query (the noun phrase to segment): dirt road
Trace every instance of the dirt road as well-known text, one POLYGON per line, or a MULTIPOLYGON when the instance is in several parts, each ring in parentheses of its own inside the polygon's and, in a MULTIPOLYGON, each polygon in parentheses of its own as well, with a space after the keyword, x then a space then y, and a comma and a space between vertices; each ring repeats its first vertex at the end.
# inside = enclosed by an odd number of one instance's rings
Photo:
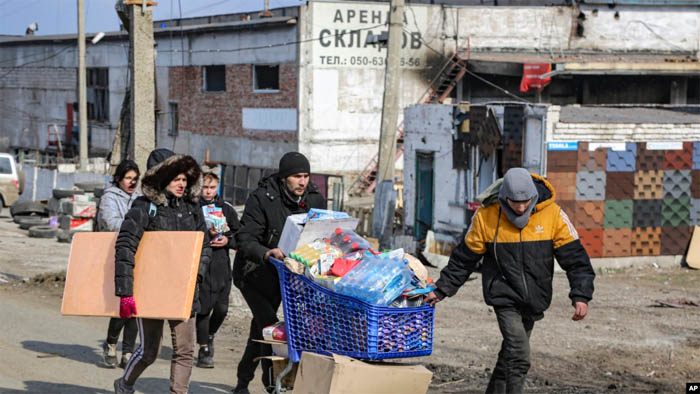
MULTIPOLYGON (((624 392, 675 393, 684 392, 686 382, 700 382, 700 307, 676 308, 658 307, 654 300, 681 299, 700 301, 700 272, 681 268, 655 268, 646 266, 598 273, 594 300, 590 305, 589 316, 582 322, 572 322, 573 309, 567 299, 568 287, 565 274, 556 274, 554 282, 555 294, 553 304, 543 320, 536 323, 531 339, 532 365, 526 388, 530 393, 613 393, 624 392)), ((110 393, 111 384, 121 371, 98 367, 100 352, 99 347, 105 335, 107 320, 102 318, 61 317, 59 310, 63 283, 46 276, 43 283, 11 281, 0 285, 0 353, 0 393, 110 393)), ((465 285, 456 296, 439 304, 436 312, 434 353, 429 357, 405 360, 426 365, 435 371, 429 394, 478 393, 484 390, 500 344, 500 337, 492 310, 483 303, 479 277, 465 285)), ((21 277, 30 276, 42 270, 54 271, 65 267, 69 246, 50 240, 37 241, 27 238, 4 218, 0 219, 0 271, 21 277)), ((229 391, 235 382, 235 365, 242 352, 249 315, 234 294, 233 309, 217 337, 216 369, 211 370, 193 369, 191 393, 221 393, 229 391)), ((138 393, 167 393, 169 340, 165 340, 161 358, 148 370, 138 384, 138 393)), ((262 393, 258 385, 250 385, 254 393, 262 393)), ((436 270, 429 270, 432 277, 438 277, 436 270)))

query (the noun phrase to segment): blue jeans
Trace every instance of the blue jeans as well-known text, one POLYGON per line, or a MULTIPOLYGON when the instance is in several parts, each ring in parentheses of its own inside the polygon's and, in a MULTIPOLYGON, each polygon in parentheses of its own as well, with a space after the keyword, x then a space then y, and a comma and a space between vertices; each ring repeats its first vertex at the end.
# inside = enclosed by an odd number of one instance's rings
POLYGON ((526 376, 530 366, 530 353, 529 338, 535 321, 529 316, 524 314, 514 307, 494 307, 503 339, 497 362, 485 394, 517 394, 522 393, 526 376))

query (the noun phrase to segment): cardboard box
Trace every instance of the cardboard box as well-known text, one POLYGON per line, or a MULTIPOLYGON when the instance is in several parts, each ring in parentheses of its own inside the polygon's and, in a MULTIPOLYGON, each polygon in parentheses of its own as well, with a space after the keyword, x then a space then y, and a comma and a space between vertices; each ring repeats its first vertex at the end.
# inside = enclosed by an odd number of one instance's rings
MULTIPOLYGON (((264 356, 255 358, 255 362, 256 361, 263 359, 271 360, 272 364, 271 379, 272 377, 273 386, 278 376, 287 366, 289 362, 288 358, 274 355, 272 356, 264 356)), ((292 369, 282 378, 281 385, 284 388, 293 388, 295 383, 295 379, 298 369, 298 363, 293 363, 292 369)))
POLYGON ((94 228, 94 220, 89 218, 74 218, 67 215, 63 215, 59 217, 59 227, 60 229, 72 232, 92 232, 94 228))
MULTIPOLYGON (((204 233, 200 232, 157 231, 144 233, 135 256, 134 281, 134 295, 139 317, 149 318, 187 320, 190 316, 204 233)), ((61 309, 62 314, 67 315, 119 317, 119 297, 114 295, 114 258, 117 232, 99 232, 97 233, 76 233, 72 241, 61 309)))
POLYGON ((384 363, 378 364, 369 364, 346 356, 336 355, 330 357, 312 353, 304 352, 300 361, 295 381, 294 394, 383 394, 390 393, 413 394, 426 394, 433 374, 423 366, 417 365, 384 363))
POLYGON ((700 226, 695 226, 692 235, 690 243, 686 257, 686 262, 689 267, 696 269, 700 269, 700 226))
POLYGON ((335 219, 317 220, 306 222, 307 214, 297 214, 288 216, 285 222, 278 246, 282 251, 287 256, 299 246, 310 243, 319 238, 329 237, 336 228, 340 228, 343 230, 350 230, 354 231, 360 220, 355 218, 335 219))
POLYGON ((69 203, 71 211, 66 212, 74 217, 85 218, 93 218, 96 216, 97 208, 95 201, 83 201, 75 200, 69 203))

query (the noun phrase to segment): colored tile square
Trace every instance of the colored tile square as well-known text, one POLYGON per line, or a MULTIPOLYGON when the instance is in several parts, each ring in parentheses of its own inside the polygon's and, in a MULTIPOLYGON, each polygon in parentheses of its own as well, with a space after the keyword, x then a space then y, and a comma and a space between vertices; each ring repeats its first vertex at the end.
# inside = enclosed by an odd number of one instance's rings
POLYGON ((664 198, 662 201, 661 222, 661 226, 688 226, 690 222, 690 199, 682 199, 664 198))
POLYGON ((549 172, 547 175, 548 182, 553 186, 556 195, 555 197, 556 201, 565 200, 576 200, 576 180, 577 172, 549 172))
POLYGON ((636 167, 637 171, 645 171, 662 170, 664 165, 664 158, 665 150, 650 150, 646 148, 647 144, 645 143, 638 143, 638 150, 636 162, 636 167))
POLYGON ((635 143, 626 143, 626 149, 623 151, 617 151, 610 149, 607 150, 606 168, 608 172, 632 172, 636 170, 636 157, 637 149, 635 143))
POLYGON ((654 200, 634 200, 633 226, 641 228, 648 227, 656 227, 661 225, 661 216, 662 200, 656 199, 654 200))
POLYGON ((631 239, 632 229, 628 228, 616 229, 612 228, 608 228, 603 230, 603 257, 625 257, 631 255, 631 239))
POLYGON ((605 199, 621 200, 632 199, 634 198, 635 183, 634 185, 635 176, 635 172, 608 172, 606 175, 606 184, 605 199))
POLYGON ((639 171, 635 172, 635 187, 634 198, 635 200, 644 199, 659 199, 663 198, 663 177, 664 175, 663 171, 658 170, 656 171, 639 171))
POLYGON ((577 172, 578 156, 578 151, 547 151, 547 173, 556 172, 577 172))
POLYGON ((660 227, 647 227, 645 228, 635 228, 632 230, 631 247, 631 254, 634 256, 659 256, 661 251, 660 238, 660 227))
POLYGON ((633 227, 633 200, 605 200, 605 215, 604 228, 608 229, 609 228, 629 228, 633 227))
POLYGON ((664 170, 663 187, 664 192, 663 195, 664 198, 691 198, 691 187, 692 179, 691 170, 664 170))
POLYGON ((578 232, 581 243, 584 247, 591 258, 598 258, 603 256, 603 229, 594 229, 590 230, 582 229, 577 231, 578 232))
POLYGON ((607 149, 597 149, 593 151, 588 150, 589 145, 588 142, 579 142, 578 159, 578 165, 577 167, 578 171, 606 171, 607 149))
POLYGON ((691 173, 691 198, 700 198, 700 170, 692 170, 691 173))
POLYGON ((690 240, 692 227, 686 226, 681 226, 677 227, 661 227, 661 234, 660 236, 661 248, 660 255, 684 255, 688 246, 690 240))
POLYGON ((579 171, 576 175, 576 200, 594 201, 605 200, 605 195, 606 173, 603 171, 579 171))
POLYGON ((604 225, 604 201, 577 201, 576 204, 575 225, 576 229, 584 229, 588 230, 595 229, 602 229, 604 225))
POLYGON ((689 142, 683 142, 683 149, 679 150, 666 150, 664 157, 664 170, 688 170, 692 169, 693 157, 693 143, 689 142))

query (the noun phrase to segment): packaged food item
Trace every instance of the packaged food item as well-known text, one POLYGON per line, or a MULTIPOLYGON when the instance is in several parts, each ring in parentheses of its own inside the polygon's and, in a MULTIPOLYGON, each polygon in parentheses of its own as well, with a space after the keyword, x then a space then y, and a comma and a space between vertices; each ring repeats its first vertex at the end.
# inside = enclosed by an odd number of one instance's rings
POLYGON ((332 267, 331 265, 330 274, 338 277, 342 277, 346 275, 350 271, 360 263, 359 259, 355 260, 351 259, 339 258, 334 261, 332 267))
POLYGON ((313 208, 308 211, 307 217, 308 221, 314 220, 337 219, 345 219, 351 217, 347 213, 338 211, 326 210, 313 208))
POLYGON ((340 249, 330 244, 328 239, 314 241, 312 244, 305 245, 297 249, 290 253, 289 257, 303 263, 308 267, 313 267, 320 263, 316 269, 318 274, 324 275, 328 273, 333 262, 337 258, 342 257, 342 253, 340 249))
POLYGON ((272 351, 273 355, 275 355, 287 358, 289 356, 287 342, 286 327, 284 321, 280 321, 272 325, 263 328, 263 339, 276 341, 285 342, 286 343, 272 344, 272 351))
POLYGON ((220 235, 226 232, 230 231, 224 214, 222 208, 217 207, 213 204, 209 204, 202 207, 205 222, 208 229, 213 229, 220 235))

